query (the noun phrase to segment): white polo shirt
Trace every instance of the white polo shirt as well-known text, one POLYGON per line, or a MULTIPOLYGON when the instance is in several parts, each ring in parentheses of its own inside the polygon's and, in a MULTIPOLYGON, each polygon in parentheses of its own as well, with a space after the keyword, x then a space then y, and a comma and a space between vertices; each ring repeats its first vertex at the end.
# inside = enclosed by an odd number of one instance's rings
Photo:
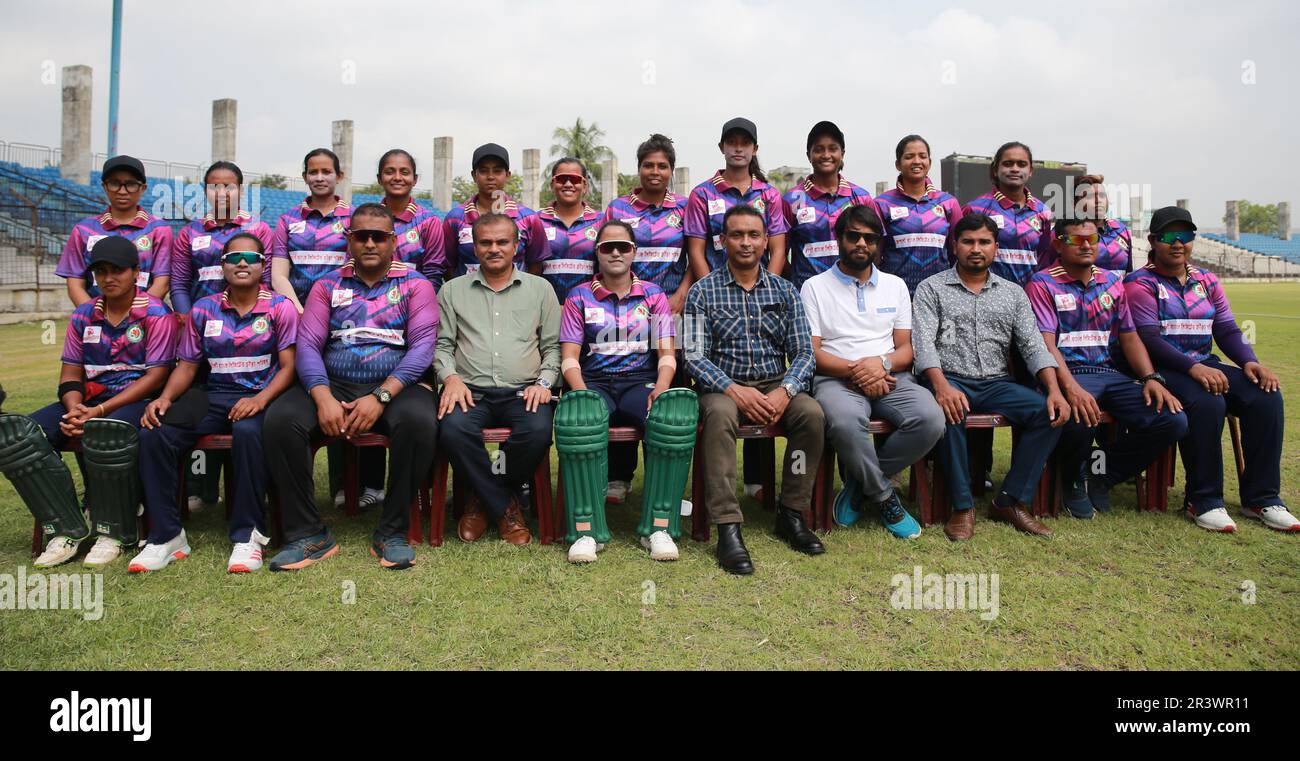
POLYGON ((911 304, 907 286, 902 279, 873 267, 872 275, 866 284, 860 284, 856 278, 845 274, 837 264, 809 279, 802 285, 801 294, 812 335, 821 339, 821 348, 834 356, 851 361, 866 357, 886 354, 895 351, 893 330, 912 328, 911 304))

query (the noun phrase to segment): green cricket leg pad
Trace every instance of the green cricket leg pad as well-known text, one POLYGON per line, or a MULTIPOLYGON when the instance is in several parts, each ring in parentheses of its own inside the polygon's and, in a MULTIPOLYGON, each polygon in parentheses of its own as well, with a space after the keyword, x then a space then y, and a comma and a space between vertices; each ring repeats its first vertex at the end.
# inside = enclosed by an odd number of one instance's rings
POLYGON ((582 536, 591 536, 597 543, 607 543, 611 536, 605 515, 605 495, 607 486, 609 410, 603 398, 590 390, 566 391, 560 398, 554 417, 554 436, 564 482, 564 498, 568 528, 565 541, 572 543, 582 536))
POLYGON ((45 537, 64 536, 75 541, 83 540, 90 535, 90 527, 80 506, 71 474, 59 454, 52 448, 39 425, 26 416, 0 413, 0 470, 7 476, 30 511, 40 524, 45 537))
POLYGON ((137 427, 125 422, 111 419, 97 418, 86 422, 82 441, 85 469, 86 498, 95 532, 120 541, 124 547, 133 547, 138 541, 138 509, 141 499, 141 490, 138 468, 139 435, 137 427))
POLYGON ((645 453, 645 472, 642 517, 638 527, 639 536, 648 536, 657 531, 665 530, 675 539, 680 537, 680 516, 681 504, 691 470, 699 415, 698 397, 691 389, 670 389, 656 399, 647 417, 644 441, 645 453))

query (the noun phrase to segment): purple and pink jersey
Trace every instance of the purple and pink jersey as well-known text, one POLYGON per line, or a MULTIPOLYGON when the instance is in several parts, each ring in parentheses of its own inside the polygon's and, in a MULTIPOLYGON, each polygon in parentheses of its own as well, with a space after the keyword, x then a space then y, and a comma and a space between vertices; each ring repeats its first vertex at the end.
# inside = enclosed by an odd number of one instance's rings
POLYGON ((636 188, 631 195, 615 199, 605 210, 603 221, 620 220, 632 226, 637 250, 632 272, 644 283, 655 283, 668 295, 675 293, 683 280, 688 264, 685 252, 683 228, 687 198, 670 193, 666 193, 661 205, 651 206, 640 198, 641 188, 636 188))
POLYGON ((1040 332, 1056 334, 1056 344, 1070 369, 1086 367, 1115 369, 1119 333, 1135 331, 1121 274, 1094 266, 1091 271, 1091 281, 1085 284, 1071 277, 1062 266, 1036 273, 1025 288, 1034 311, 1040 332))
POLYGON ((441 287, 446 275, 446 266, 443 222, 434 211, 421 206, 412 199, 402 212, 395 215, 394 229, 396 238, 395 260, 411 265, 434 285, 435 291, 441 287))
POLYGON ((1118 220, 1108 219, 1099 231, 1099 240, 1097 248, 1096 266, 1109 270, 1121 272, 1126 274, 1132 271, 1132 244, 1131 233, 1124 223, 1118 220))
POLYGON ((253 219, 247 211, 240 210, 232 220, 219 225, 210 215, 193 221, 177 233, 173 241, 170 290, 172 306, 177 313, 184 314, 201 298, 223 292, 227 284, 223 276, 221 259, 224 246, 235 235, 246 232, 255 235, 261 242, 267 257, 263 264, 262 285, 269 288, 271 280, 271 266, 269 257, 272 243, 272 232, 265 222, 253 219))
POLYGON ((990 271, 1023 287, 1027 284, 1031 276, 1049 262, 1052 256, 1051 244, 1052 214, 1045 204, 1026 190, 1026 204, 1019 207, 997 189, 970 201, 962 210, 963 216, 978 212, 989 216, 998 227, 998 250, 990 271))
POLYGON ((147 290, 157 278, 171 275, 173 232, 166 222, 151 215, 137 206, 136 216, 129 222, 120 224, 114 221, 109 210, 99 216, 83 219, 74 226, 63 249, 55 274, 64 278, 85 278, 87 291, 93 299, 100 294, 89 266, 93 247, 99 240, 112 235, 124 237, 136 245, 140 262, 140 273, 136 285, 147 290))
POLYGON ((1226 296, 1216 276, 1211 272, 1188 265, 1186 283, 1157 273, 1152 263, 1126 276, 1124 280, 1128 302, 1136 328, 1157 326, 1163 340, 1194 363, 1203 362, 1212 355, 1216 337, 1224 351, 1235 361, 1256 361, 1252 349, 1238 338, 1228 343, 1227 337, 1240 334, 1226 296))
POLYGON ((410 265, 393 260, 385 277, 371 287, 355 275, 352 263, 325 275, 314 284, 308 296, 299 325, 296 364, 300 379, 307 389, 328 384, 333 379, 354 383, 381 383, 390 375, 408 386, 417 382, 431 364, 435 348, 439 316, 437 298, 432 284, 410 265))
MULTIPOLYGON (((472 232, 472 225, 480 215, 473 197, 466 202, 452 209, 444 219, 444 238, 446 266, 450 277, 476 272, 480 265, 475 254, 472 232)), ((517 269, 527 270, 528 266, 545 260, 549 255, 545 230, 536 212, 520 204, 504 193, 501 212, 515 220, 519 235, 518 244, 514 260, 517 269)))
POLYGON ((585 203, 581 216, 569 227, 556 216, 553 207, 546 207, 536 214, 542 222, 550 255, 542 264, 542 274, 553 286, 559 303, 563 304, 570 290, 580 283, 589 281, 594 277, 595 255, 595 243, 601 223, 601 214, 585 203))
POLYGON ((866 205, 875 208, 871 193, 840 176, 837 191, 829 193, 816 186, 809 176, 783 196, 783 213, 789 232, 787 247, 789 252, 788 278, 797 289, 809 278, 826 270, 838 261, 838 246, 833 231, 836 220, 844 209, 852 205, 866 205))
POLYGON ((179 360, 197 364, 208 363, 210 370, 207 387, 211 393, 254 393, 265 389, 279 369, 278 352, 295 344, 299 316, 296 309, 287 298, 263 288, 259 292, 256 305, 242 317, 230 303, 226 291, 204 297, 194 303, 187 326, 183 331, 177 355, 179 360))
POLYGON ((289 280, 300 302, 305 304, 305 300, 314 283, 325 275, 343 266, 347 260, 347 231, 350 224, 351 207, 336 196, 334 209, 323 215, 310 206, 307 199, 296 209, 281 215, 274 232, 271 253, 273 258, 289 260, 291 266, 289 280))
POLYGON ((962 208, 954 197, 938 189, 927 176, 925 183, 925 191, 921 198, 915 199, 904 193, 901 183, 876 198, 876 205, 885 228, 885 239, 882 244, 879 266, 882 271, 898 276, 906 283, 910 294, 914 294, 921 281, 953 266, 954 262, 948 231, 962 218, 962 208))
POLYGON ((147 369, 157 366, 172 366, 176 356, 177 322, 171 310, 159 299, 138 287, 131 308, 125 318, 116 327, 106 320, 103 296, 98 297, 77 307, 72 314, 67 331, 61 361, 65 364, 83 366, 86 380, 105 385, 109 396, 115 395, 143 376, 147 369))
MULTIPOLYGON (((723 174, 720 169, 713 177, 700 184, 691 192, 687 204, 684 231, 685 237, 705 239, 705 255, 711 272, 725 265, 727 256, 722 237, 722 224, 725 213, 733 206, 743 203, 752 206, 765 218, 767 236, 783 235, 789 231, 784 212, 781 194, 777 188, 753 177, 750 188, 744 193, 723 178, 723 174)), ((770 257, 765 250, 759 264, 766 267, 770 257)))
POLYGON ((621 299, 595 279, 577 285, 570 291, 562 311, 559 342, 582 345, 581 361, 583 377, 653 373, 657 371, 657 346, 659 339, 676 336, 673 318, 666 294, 656 285, 634 278, 628 295, 621 299))

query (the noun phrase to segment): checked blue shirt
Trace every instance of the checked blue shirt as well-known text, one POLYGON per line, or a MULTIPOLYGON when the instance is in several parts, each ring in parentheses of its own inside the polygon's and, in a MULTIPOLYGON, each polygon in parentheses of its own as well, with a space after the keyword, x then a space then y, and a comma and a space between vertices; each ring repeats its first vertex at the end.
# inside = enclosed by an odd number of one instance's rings
POLYGON ((752 383, 784 374, 783 382, 803 391, 808 389, 815 365, 810 328, 800 296, 791 283, 760 268, 758 282, 748 291, 736 282, 729 265, 724 265, 693 285, 688 294, 684 308, 682 332, 687 368, 707 392, 722 392, 736 381, 752 383))

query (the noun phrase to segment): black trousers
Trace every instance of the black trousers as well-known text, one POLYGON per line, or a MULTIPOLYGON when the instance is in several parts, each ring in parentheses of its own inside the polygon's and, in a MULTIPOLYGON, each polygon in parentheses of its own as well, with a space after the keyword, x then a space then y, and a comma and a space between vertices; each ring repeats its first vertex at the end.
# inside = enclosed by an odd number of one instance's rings
MULTIPOLYGON (((272 403, 266 414, 264 440, 268 465, 281 509, 286 543, 325 531, 316 503, 310 440, 321 434, 316 404, 302 386, 296 385, 272 403)), ((378 538, 405 535, 409 527, 409 507, 433 461, 437 422, 436 394, 419 384, 405 388, 393 398, 371 431, 390 437, 387 493, 379 523, 373 534, 378 538)), ((358 384, 331 380, 331 392, 338 401, 351 401, 368 394, 375 384, 358 384)))

